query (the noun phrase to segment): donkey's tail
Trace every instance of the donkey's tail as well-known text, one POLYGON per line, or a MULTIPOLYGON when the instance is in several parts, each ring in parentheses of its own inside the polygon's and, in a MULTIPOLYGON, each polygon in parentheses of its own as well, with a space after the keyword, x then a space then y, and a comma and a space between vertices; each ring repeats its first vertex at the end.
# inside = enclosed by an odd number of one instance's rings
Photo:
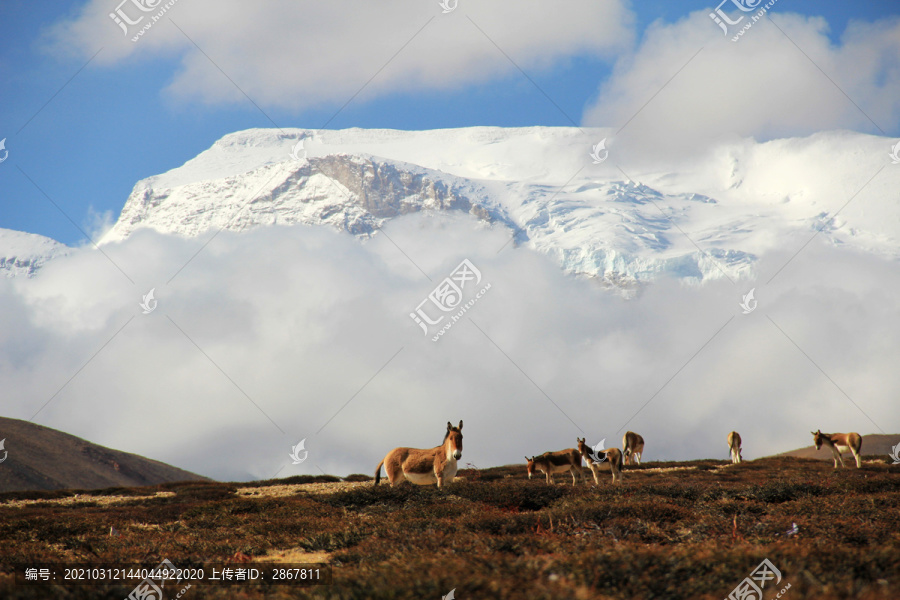
POLYGON ((385 460, 382 460, 379 464, 376 469, 375 476, 375 481, 374 485, 378 485, 380 481, 381 475, 381 470, 383 463, 384 465, 385 460))

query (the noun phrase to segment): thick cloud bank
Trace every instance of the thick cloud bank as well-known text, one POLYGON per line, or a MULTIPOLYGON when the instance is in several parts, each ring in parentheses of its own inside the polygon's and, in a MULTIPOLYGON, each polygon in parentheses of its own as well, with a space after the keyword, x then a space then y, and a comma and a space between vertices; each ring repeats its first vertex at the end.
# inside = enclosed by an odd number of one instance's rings
POLYGON ((661 279, 629 301, 587 279, 564 275, 550 258, 506 244, 508 231, 487 229, 470 219, 418 216, 398 220, 367 243, 327 230, 299 226, 220 234, 188 262, 209 238, 187 240, 144 231, 103 249, 137 284, 133 285, 98 251, 86 249, 52 262, 33 280, 0 281, 0 384, 6 391, 2 414, 58 428, 101 444, 134 452, 221 479, 265 478, 303 473, 370 473, 388 450, 399 445, 430 447, 440 443, 447 421, 465 420, 464 462, 483 467, 522 461, 522 455, 573 446, 577 435, 618 444, 624 429, 639 431, 647 440, 645 459, 727 458, 726 434, 734 428, 742 433, 746 458, 753 458, 810 444, 809 430, 897 431, 900 379, 894 366, 900 349, 900 277, 894 263, 812 241, 770 284, 765 283, 800 247, 792 241, 780 254, 762 257, 758 281, 718 282, 696 288, 661 279), (490 289, 436 343, 408 316, 463 259, 469 259, 490 289), (290 449, 303 439, 310 455, 300 465, 291 465, 290 449), (751 314, 742 314, 740 297, 753 287, 758 304, 751 314), (157 308, 145 315, 138 303, 154 287, 157 308))
MULTIPOLYGON (((829 24, 823 19, 783 12, 777 3, 766 16, 757 21, 735 42, 713 23, 707 10, 695 12, 674 23, 657 22, 648 28, 635 52, 621 56, 611 77, 600 85, 598 100, 585 109, 584 124, 617 128, 617 134, 609 149, 612 157, 630 163, 684 155, 736 136, 753 136, 760 140, 805 135, 828 129, 849 129, 879 134, 894 130, 900 122, 900 18, 872 22, 851 22, 834 45, 829 39, 829 24)), ((743 24, 750 22, 750 16, 743 16, 743 24)))
POLYGON ((90 57, 101 47, 98 64, 118 63, 130 57, 181 56, 183 66, 171 83, 169 91, 176 97, 212 103, 247 101, 228 79, 232 79, 260 105, 303 109, 327 103, 343 104, 365 87, 364 97, 411 91, 448 89, 518 72, 510 59, 522 68, 543 69, 577 54, 604 55, 628 45, 632 40, 631 15, 622 1, 562 0, 551 3, 535 0, 500 0, 489 2, 448 2, 455 10, 444 14, 439 3, 412 0, 301 2, 283 0, 261 3, 232 0, 185 0, 178 2, 144 1, 145 5, 159 8, 145 12, 129 1, 120 6, 125 16, 117 17, 137 24, 121 28, 108 16, 117 6, 105 0, 94 0, 86 4, 75 18, 60 22, 50 33, 54 52, 73 52, 90 57), (168 4, 173 4, 135 43, 132 37, 168 4))

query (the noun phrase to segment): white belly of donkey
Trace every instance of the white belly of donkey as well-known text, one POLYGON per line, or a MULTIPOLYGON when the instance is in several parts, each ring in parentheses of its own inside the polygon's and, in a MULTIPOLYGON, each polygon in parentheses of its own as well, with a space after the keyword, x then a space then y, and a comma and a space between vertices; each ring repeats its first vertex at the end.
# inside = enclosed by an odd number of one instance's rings
POLYGON ((437 479, 433 471, 430 471, 426 473, 419 473, 405 472, 404 474, 407 480, 418 485, 427 485, 436 483, 437 479))
MULTIPOLYGON (((437 478, 433 470, 426 473, 422 473, 404 472, 406 479, 415 484, 420 485, 428 485, 437 483, 437 478)), ((444 483, 449 483, 456 476, 457 470, 457 462, 454 460, 447 463, 443 470, 444 483)))

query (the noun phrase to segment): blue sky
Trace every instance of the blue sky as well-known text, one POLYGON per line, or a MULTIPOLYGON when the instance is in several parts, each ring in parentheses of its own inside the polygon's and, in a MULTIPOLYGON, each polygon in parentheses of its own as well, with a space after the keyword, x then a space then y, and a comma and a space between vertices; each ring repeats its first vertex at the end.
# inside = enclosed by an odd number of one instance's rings
MULTIPOLYGON (((341 46, 311 48, 304 44, 315 32, 258 31, 253 20, 274 19, 272 14, 191 15, 203 2, 181 0, 168 15, 185 30, 183 34, 165 21, 123 51, 117 49, 119 30, 104 14, 118 6, 118 1, 61 0, 39 9, 26 0, 7 0, 0 5, 0 66, 0 139, 5 137, 9 158, 0 165, 0 227, 42 234, 70 245, 86 243, 84 232, 95 231, 104 213, 115 219, 136 181, 181 165, 229 132, 256 127, 322 127, 364 82, 378 70, 364 63, 353 73, 336 63, 333 72, 316 74, 316 99, 299 88, 249 76, 273 55, 248 56, 242 66, 242 51, 222 52, 222 48, 256 47, 255 35, 284 39, 284 49, 274 56, 297 51, 287 65, 329 60, 336 48, 373 65, 382 64, 432 13, 441 18, 440 8, 424 1, 382 46, 351 28, 367 18, 348 9, 344 17, 317 13, 330 37, 347 35, 341 46), (242 96, 235 98, 233 85, 184 39, 188 34, 261 108, 242 96), (196 69, 208 69, 211 84, 205 86, 196 69), (99 47, 101 54, 84 66, 99 47)), ((642 97, 641 85, 630 86, 644 64, 654 61, 647 27, 679 31, 674 24, 699 11, 709 12, 709 2, 646 1, 622 4, 607 31, 598 26, 595 40, 588 26, 539 35, 522 24, 522 50, 505 38, 497 44, 526 72, 534 84, 480 37, 466 61, 433 66, 452 74, 442 83, 413 63, 417 52, 425 51, 412 45, 399 53, 395 68, 409 70, 391 79, 391 66, 331 121, 327 127, 422 129, 484 125, 508 126, 594 124, 617 126, 642 97), (500 58, 483 72, 468 76, 467 68, 500 58), (557 44, 558 38, 572 35, 572 45, 557 44), (598 112, 611 122, 596 121, 598 112)), ((896 46, 885 43, 862 56, 875 56, 871 84, 843 82, 840 58, 833 67, 823 58, 823 69, 844 91, 833 97, 838 110, 792 128, 789 112, 777 123, 764 119, 734 133, 759 137, 806 134, 819 129, 849 128, 887 136, 899 135, 896 97, 882 107, 891 71, 897 65, 896 46), (847 96, 877 123, 861 117, 847 102, 847 96)), ((823 18, 822 52, 839 51, 849 23, 895 23, 900 10, 897 3, 779 0, 770 11, 776 21, 786 14, 823 18)), ((470 13, 496 40, 503 34, 488 14, 470 13)), ((797 46, 819 61, 798 24, 797 46)), ((438 27, 436 19, 418 39, 424 44, 438 27)), ((458 20, 464 19, 467 0, 460 0, 458 20)), ((648 74, 645 89, 653 89, 654 77, 648 74)))

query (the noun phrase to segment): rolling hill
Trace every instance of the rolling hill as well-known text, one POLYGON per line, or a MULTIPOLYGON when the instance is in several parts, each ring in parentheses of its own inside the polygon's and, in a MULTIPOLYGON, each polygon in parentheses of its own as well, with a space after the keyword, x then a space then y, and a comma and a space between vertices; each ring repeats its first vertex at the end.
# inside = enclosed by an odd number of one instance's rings
POLYGON ((141 486, 185 480, 210 481, 205 477, 133 454, 107 448, 59 431, 22 420, 0 417, 0 440, 6 440, 0 453, 0 492, 29 490, 78 489, 91 489, 124 486, 141 486))

